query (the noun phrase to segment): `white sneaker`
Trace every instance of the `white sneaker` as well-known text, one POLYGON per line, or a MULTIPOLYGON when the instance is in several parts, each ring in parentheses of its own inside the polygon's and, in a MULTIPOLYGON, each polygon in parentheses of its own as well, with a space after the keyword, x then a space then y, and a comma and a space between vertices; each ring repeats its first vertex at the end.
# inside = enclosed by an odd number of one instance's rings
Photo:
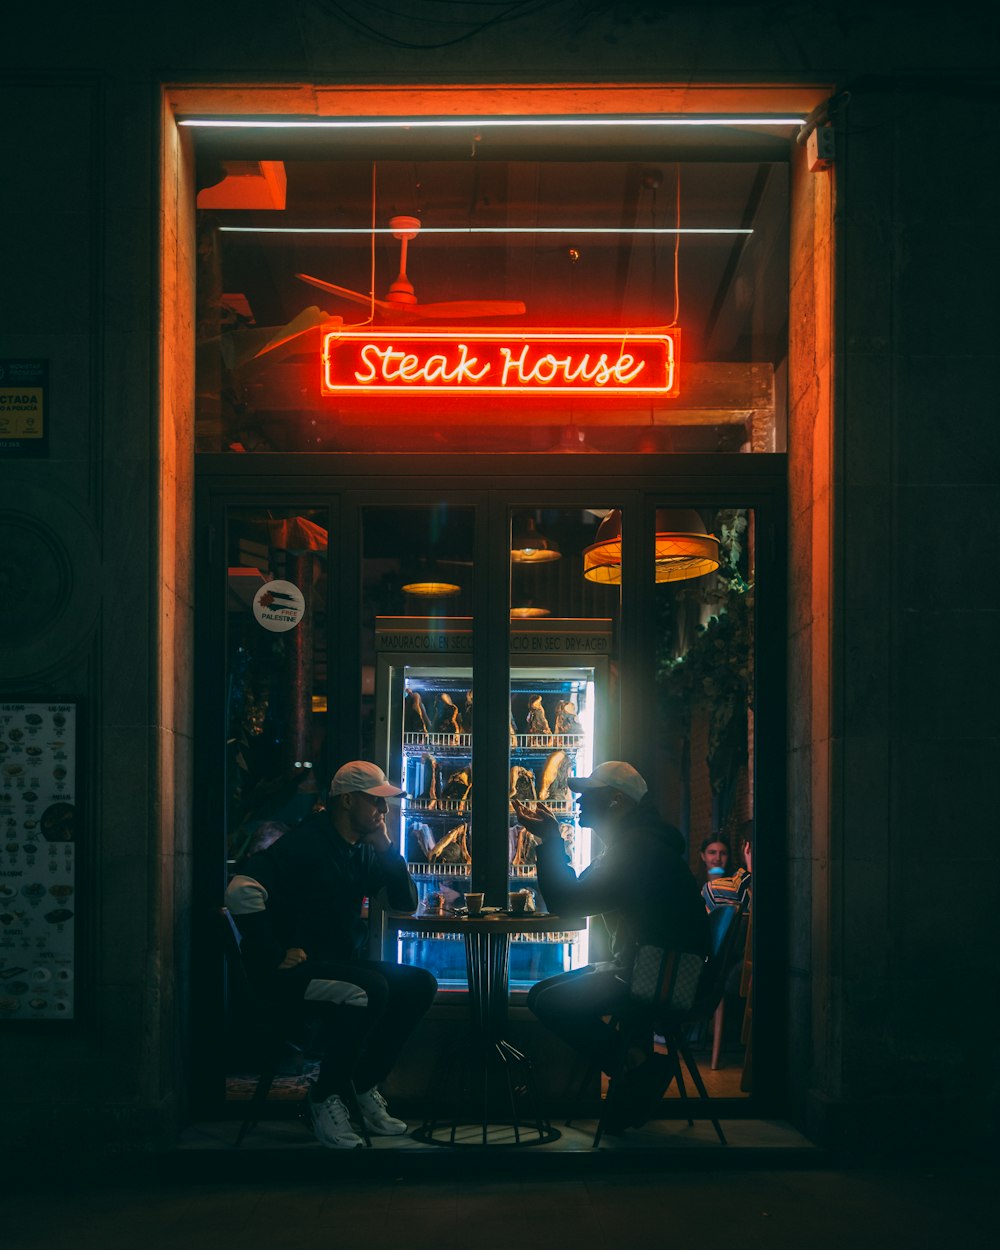
POLYGON ((408 1125, 403 1121, 389 1115, 385 1099, 375 1086, 368 1091, 358 1095, 357 1099, 368 1134, 387 1136, 401 1135, 408 1131, 408 1125))
POLYGON ((352 1129, 347 1108, 339 1096, 334 1093, 321 1102, 316 1102, 309 1098, 308 1105, 314 1134, 321 1145, 331 1149, 351 1150, 364 1147, 363 1141, 352 1129))

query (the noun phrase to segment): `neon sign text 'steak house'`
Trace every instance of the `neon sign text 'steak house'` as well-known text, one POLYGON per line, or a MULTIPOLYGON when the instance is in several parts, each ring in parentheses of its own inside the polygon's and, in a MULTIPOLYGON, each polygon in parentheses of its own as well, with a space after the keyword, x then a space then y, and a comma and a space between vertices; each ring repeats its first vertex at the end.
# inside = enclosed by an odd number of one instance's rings
POLYGON ((323 395, 394 394, 456 395, 460 394, 593 396, 674 398, 678 393, 679 330, 633 331, 614 330, 582 331, 546 330, 516 332, 486 331, 406 331, 345 329, 325 327, 322 334, 322 391, 323 395))

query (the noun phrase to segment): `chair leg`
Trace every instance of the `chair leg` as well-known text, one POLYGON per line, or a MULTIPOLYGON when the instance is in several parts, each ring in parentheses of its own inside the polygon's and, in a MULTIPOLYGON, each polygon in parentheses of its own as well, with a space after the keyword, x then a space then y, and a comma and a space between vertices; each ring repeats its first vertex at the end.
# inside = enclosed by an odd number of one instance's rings
POLYGON ((719 1003, 715 1011, 713 1019, 713 1037, 711 1061, 711 1071, 719 1070, 719 1061, 723 1036, 725 1011, 725 1002, 723 997, 719 1003))
POLYGON ((707 1113, 707 1117, 713 1125, 722 1145, 726 1145, 727 1141, 720 1124, 711 1108, 711 1102, 693 1055, 685 1043, 678 1038, 678 1046, 707 1113))
POLYGON ((683 1076, 683 1072, 676 1040, 669 1034, 664 1037, 668 1055, 673 1068, 673 1078, 677 1083, 679 1098, 683 1109, 687 1117, 688 1126, 693 1127, 693 1120, 690 1109, 690 1102, 683 1076))
POLYGON ((259 1120, 261 1111, 271 1088, 277 1071, 278 1063, 277 1053, 262 1069, 247 1111, 234 1144, 234 1148, 240 1147, 246 1134, 250 1128, 255 1127, 259 1120))
POLYGON ((625 1075, 624 1060, 614 1073, 609 1074, 609 1082, 606 1096, 601 1107, 593 1141, 592 1148, 597 1148, 602 1138, 610 1111, 617 1105, 619 1091, 625 1075))

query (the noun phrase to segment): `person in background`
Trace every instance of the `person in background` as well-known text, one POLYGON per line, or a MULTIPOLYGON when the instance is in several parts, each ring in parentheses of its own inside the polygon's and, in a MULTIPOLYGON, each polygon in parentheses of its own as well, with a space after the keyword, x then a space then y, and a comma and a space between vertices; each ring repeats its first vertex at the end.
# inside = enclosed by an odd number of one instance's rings
POLYGON ((709 911, 721 905, 737 905, 744 910, 748 907, 752 892, 752 822, 747 821, 741 829, 741 851, 745 866, 740 866, 732 875, 722 875, 709 877, 702 889, 702 896, 709 911))
POLYGON ((323 1147, 354 1150, 364 1144, 351 1125, 347 1102, 351 1082, 357 1091, 359 1108, 369 1134, 396 1135, 407 1132, 407 1123, 391 1116, 378 1088, 433 1000, 438 983, 427 970, 367 958, 367 922, 361 915, 362 901, 384 893, 389 908, 412 913, 419 903, 416 888, 386 829, 387 798, 402 794, 375 764, 354 760, 339 769, 331 782, 328 807, 307 816, 297 827, 242 862, 227 891, 226 902, 240 930, 247 971, 263 994, 316 1021, 320 1032, 322 1056, 318 1078, 308 1095, 314 1133, 323 1147))
POLYGON ((727 838, 720 834, 711 834, 703 839, 700 848, 700 855, 706 880, 716 876, 721 876, 725 875, 731 856, 730 846, 727 838))
MULTIPOLYGON (((530 809, 514 799, 514 813, 522 825, 540 841, 537 850, 538 885, 550 911, 566 917, 602 915, 611 940, 611 959, 538 982, 528 994, 527 1005, 545 1026, 607 1074, 617 1069, 621 1059, 622 1037, 605 1019, 627 1003, 632 965, 638 945, 647 944, 704 954, 708 943, 707 914, 694 877, 682 857, 685 849, 682 834, 660 818, 641 775, 628 762, 610 761, 600 765, 587 777, 569 778, 569 787, 580 794, 580 825, 590 828, 604 848, 578 877, 571 866, 556 817, 542 802, 530 809)), ((621 1132, 630 1124, 645 1122, 641 1107, 663 1093, 662 1069, 654 1063, 651 1034, 647 1049, 628 1055, 621 1123, 607 1125, 608 1132, 621 1132)))

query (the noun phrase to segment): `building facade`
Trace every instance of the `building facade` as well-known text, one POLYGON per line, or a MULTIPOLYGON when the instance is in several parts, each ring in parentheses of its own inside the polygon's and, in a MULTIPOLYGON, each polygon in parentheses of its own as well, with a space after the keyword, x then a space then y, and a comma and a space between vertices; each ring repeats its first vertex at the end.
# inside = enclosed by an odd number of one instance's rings
POLYGON ((290 6, 197 6, 155 5, 145 27, 59 5, 5 20, 16 61, 1 85, 6 153, 0 363, 43 362, 46 374, 15 374, 10 391, 44 391, 45 439, 11 435, 0 451, 0 698, 10 704, 73 707, 76 731, 73 1019, 2 1019, 2 1089, 13 1141, 47 1138, 168 1147, 198 1110, 195 1052, 203 1037, 196 985, 214 883, 199 870, 195 655, 198 640, 196 484, 196 153, 184 117, 596 116, 795 112, 834 137, 828 167, 789 132, 786 580, 783 587, 783 829, 768 831, 770 878, 781 898, 772 983, 784 1063, 778 1110, 821 1142, 905 1141, 933 1124, 995 1133, 997 1082, 972 1081, 995 1051, 988 888, 996 826, 988 784, 1000 737, 1000 600, 988 571, 988 520, 997 511, 1000 456, 993 394, 995 265, 979 117, 996 84, 996 60, 967 4, 924 18, 888 5, 849 5, 832 15, 813 6, 596 5, 577 0, 513 10, 496 27, 461 4, 406 6, 413 18, 301 0, 290 6))

